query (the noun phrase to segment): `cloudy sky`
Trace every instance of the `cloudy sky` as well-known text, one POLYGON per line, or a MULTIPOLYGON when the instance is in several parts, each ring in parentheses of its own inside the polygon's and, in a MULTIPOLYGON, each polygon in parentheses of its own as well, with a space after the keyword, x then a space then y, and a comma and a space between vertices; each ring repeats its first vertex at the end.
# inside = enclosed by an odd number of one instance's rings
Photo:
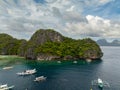
POLYGON ((48 28, 54 29, 59 32, 66 36, 74 38, 82 38, 86 37, 99 38, 110 38, 108 39, 116 38, 120 39, 120 0, 0 0, 0 33, 6 33, 11 35, 14 37, 21 39, 29 39, 34 32, 38 29, 43 28, 45 29, 48 28))

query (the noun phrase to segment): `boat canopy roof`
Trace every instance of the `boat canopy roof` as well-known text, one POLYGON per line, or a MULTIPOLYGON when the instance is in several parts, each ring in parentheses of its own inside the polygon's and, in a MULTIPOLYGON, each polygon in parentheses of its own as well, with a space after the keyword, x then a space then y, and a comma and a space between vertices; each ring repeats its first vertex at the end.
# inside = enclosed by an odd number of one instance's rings
POLYGON ((103 83, 103 82, 99 77, 98 79, 98 83, 103 83))

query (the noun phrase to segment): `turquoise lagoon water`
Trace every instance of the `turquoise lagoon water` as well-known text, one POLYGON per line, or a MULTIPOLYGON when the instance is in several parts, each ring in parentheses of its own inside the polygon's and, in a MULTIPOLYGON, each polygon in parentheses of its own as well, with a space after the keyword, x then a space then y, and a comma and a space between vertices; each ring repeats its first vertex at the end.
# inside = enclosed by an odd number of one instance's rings
POLYGON ((9 85, 15 85, 14 90, 56 90, 90 90, 91 87, 94 90, 98 90, 100 89, 96 86, 92 86, 91 83, 91 81, 98 78, 99 77, 104 80, 110 83, 110 88, 106 87, 102 89, 105 90, 120 90, 120 47, 101 47, 104 53, 103 59, 104 60, 100 61, 89 63, 83 61, 79 61, 77 62, 79 63, 75 64, 71 61, 62 61, 62 63, 57 63, 57 61, 50 61, 46 62, 36 61, 31 61, 25 60, 22 58, 15 57, 11 56, 0 56, 0 83, 5 84, 7 83, 9 85), (36 68, 37 72, 38 73, 28 76, 19 76, 15 73, 20 72, 21 72, 27 69, 33 69, 36 68), (33 81, 35 78, 36 77, 40 76, 43 75, 47 77, 46 81, 43 81, 38 83, 33 81), (2 68, 6 66, 13 66, 13 68, 9 70, 3 70, 2 68))

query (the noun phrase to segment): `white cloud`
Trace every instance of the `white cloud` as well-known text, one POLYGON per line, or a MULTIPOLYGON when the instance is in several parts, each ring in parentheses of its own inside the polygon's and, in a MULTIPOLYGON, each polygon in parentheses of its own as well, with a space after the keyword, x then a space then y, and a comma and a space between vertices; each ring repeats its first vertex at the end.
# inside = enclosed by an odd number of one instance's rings
POLYGON ((100 3, 104 4, 112 1, 113 0, 99 0, 100 3))
POLYGON ((75 6, 72 6, 65 11, 68 11, 69 12, 74 10, 75 6))
POLYGON ((68 32, 72 32, 67 34, 70 35, 72 35, 77 38, 79 38, 79 36, 84 36, 99 37, 107 37, 105 38, 109 37, 114 38, 120 37, 120 23, 113 23, 109 20, 105 19, 102 18, 97 16, 88 15, 86 16, 87 22, 70 23, 66 23, 66 25, 65 29, 66 33, 68 32))
POLYGON ((85 16, 83 14, 84 7, 90 7, 95 5, 96 6, 102 4, 108 3, 111 0, 85 0, 81 1, 77 0, 45 0, 45 3, 37 3, 33 0, 17 0, 15 3, 15 0, 0 0, 0 32, 3 33, 7 33, 12 35, 18 38, 22 38, 29 39, 31 36, 37 29, 42 28, 52 28, 58 31, 67 36, 69 36, 75 38, 80 38, 81 36, 102 37, 120 37, 120 23, 112 23, 112 21, 98 16, 89 15, 85 16))
POLYGON ((96 16, 95 16, 90 15, 86 16, 86 18, 88 22, 91 26, 91 27, 95 28, 96 26, 96 28, 100 25, 102 24, 103 27, 109 27, 110 25, 110 20, 104 19, 100 17, 96 16))

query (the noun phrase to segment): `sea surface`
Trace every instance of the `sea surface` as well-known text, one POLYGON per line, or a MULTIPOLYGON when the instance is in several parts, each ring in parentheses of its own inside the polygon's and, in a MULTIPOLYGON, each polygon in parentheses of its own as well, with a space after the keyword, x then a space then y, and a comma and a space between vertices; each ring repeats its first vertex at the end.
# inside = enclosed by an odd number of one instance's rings
POLYGON ((43 61, 32 61, 24 60, 23 58, 19 58, 12 56, 0 56, 0 83, 3 84, 8 84, 8 86, 12 85, 16 85, 15 86, 13 90, 90 90, 92 87, 92 90, 100 90, 97 86, 93 86, 91 83, 91 82, 99 77, 100 78, 103 80, 107 81, 110 85, 110 87, 104 87, 103 90, 120 90, 120 47, 101 47, 104 54, 102 61, 98 61, 90 63, 88 63, 84 61, 80 61, 76 64, 72 62, 74 61, 64 61, 60 63, 57 63, 57 61, 47 61, 49 62, 43 61), (33 69, 36 68, 37 72, 37 73, 32 75, 26 76, 19 76, 15 73, 20 72, 21 72, 27 69, 33 69), (48 78, 44 81, 38 82, 39 83, 32 81, 36 78, 34 77, 42 76, 42 75, 48 78), (8 66, 13 66, 13 68, 9 70, 2 70, 4 69, 2 68, 8 66))

